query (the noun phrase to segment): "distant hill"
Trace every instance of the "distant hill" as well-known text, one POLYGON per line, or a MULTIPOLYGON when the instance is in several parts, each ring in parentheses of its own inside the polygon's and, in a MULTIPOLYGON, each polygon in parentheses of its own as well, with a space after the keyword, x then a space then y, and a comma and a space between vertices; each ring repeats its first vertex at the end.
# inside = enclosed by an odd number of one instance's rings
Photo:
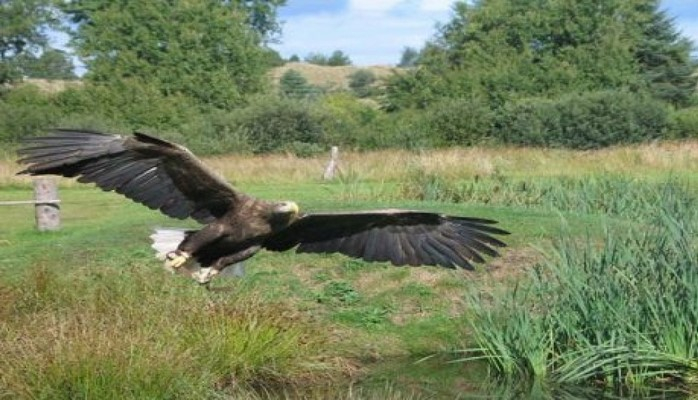
POLYGON ((26 78, 19 84, 28 84, 36 86, 42 92, 51 94, 60 92, 70 87, 74 87, 82 85, 82 81, 78 80, 52 80, 32 78, 26 78))
POLYGON ((309 84, 329 89, 348 89, 348 77, 353 73, 359 70, 368 70, 373 72, 377 78, 387 77, 402 70, 401 68, 386 66, 370 66, 366 67, 350 66, 321 66, 312 64, 297 62, 291 62, 271 70, 270 75, 274 84, 278 84, 280 77, 287 71, 291 69, 295 70, 308 80, 309 84))
MULTIPOLYGON (((272 69, 269 74, 273 84, 278 84, 280 78, 287 70, 292 69, 297 71, 305 77, 310 84, 328 89, 348 89, 349 76, 353 73, 359 70, 369 70, 373 72, 378 79, 387 77, 396 72, 405 71, 401 68, 388 66, 370 66, 366 67, 350 66, 321 66, 312 64, 297 62, 293 62, 272 69)), ((56 93, 64 90, 69 87, 79 86, 83 83, 79 80, 73 80, 69 81, 61 80, 50 80, 27 78, 21 84, 29 84, 37 86, 42 92, 49 93, 56 93)))

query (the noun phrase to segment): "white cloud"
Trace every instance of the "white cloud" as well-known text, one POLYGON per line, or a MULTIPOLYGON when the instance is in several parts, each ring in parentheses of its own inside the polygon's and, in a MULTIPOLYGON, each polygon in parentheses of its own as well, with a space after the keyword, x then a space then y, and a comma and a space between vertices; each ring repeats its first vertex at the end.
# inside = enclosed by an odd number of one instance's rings
POLYGON ((434 11, 446 11, 451 10, 452 4, 455 2, 452 0, 422 0, 420 5, 420 9, 427 12, 434 11))
POLYGON ((402 0, 349 0, 349 11, 389 11, 402 2, 402 0))

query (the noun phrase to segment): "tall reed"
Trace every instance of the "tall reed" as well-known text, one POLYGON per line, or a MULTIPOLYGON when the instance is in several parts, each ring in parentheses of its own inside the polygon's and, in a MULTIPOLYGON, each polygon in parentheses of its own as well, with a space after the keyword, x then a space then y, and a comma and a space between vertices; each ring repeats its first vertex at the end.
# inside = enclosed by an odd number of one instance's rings
POLYGON ((698 374, 698 245, 695 235, 698 231, 698 212, 695 207, 673 201, 668 197, 657 203, 657 214, 626 230, 608 228, 602 245, 589 238, 584 242, 563 234, 549 261, 534 268, 526 281, 522 281, 514 290, 502 291, 486 297, 481 293, 472 293, 466 298, 473 309, 469 327, 474 334, 475 345, 465 350, 468 358, 485 358, 497 376, 518 379, 523 378, 558 383, 592 383, 618 386, 643 385, 669 380, 680 382, 695 381, 698 374))
POLYGON ((670 178, 658 183, 620 175, 596 175, 577 177, 553 177, 519 178, 497 174, 484 179, 458 180, 450 180, 440 175, 429 173, 421 169, 414 169, 409 179, 402 184, 401 192, 404 197, 417 200, 440 201, 458 203, 475 203, 505 206, 534 207, 584 214, 604 214, 636 220, 655 217, 659 209, 657 205, 662 204, 673 209, 685 206, 698 207, 698 198, 695 187, 677 178, 670 178))

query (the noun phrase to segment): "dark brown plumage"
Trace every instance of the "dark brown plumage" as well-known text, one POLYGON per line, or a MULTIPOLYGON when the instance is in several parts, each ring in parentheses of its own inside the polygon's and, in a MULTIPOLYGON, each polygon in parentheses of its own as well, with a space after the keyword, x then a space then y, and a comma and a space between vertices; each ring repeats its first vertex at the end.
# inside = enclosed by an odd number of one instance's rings
POLYGON ((482 255, 497 256, 496 248, 506 245, 492 235, 509 234, 503 230, 492 226, 493 220, 451 216, 427 212, 389 209, 372 211, 325 213, 300 213, 294 202, 267 202, 239 192, 223 179, 205 167, 203 163, 183 146, 140 133, 127 137, 91 131, 59 129, 46 136, 25 139, 19 153, 20 163, 28 165, 21 173, 36 175, 52 174, 78 178, 79 182, 94 183, 105 191, 114 191, 171 217, 182 219, 190 217, 206 225, 198 231, 181 231, 173 249, 167 253, 167 265, 176 269, 194 258, 205 270, 194 278, 204 283, 227 266, 250 257, 262 248, 274 251, 284 251, 296 247, 298 252, 319 253, 339 253, 369 261, 388 261, 395 265, 436 265, 449 268, 472 268, 472 263, 485 261, 482 255))

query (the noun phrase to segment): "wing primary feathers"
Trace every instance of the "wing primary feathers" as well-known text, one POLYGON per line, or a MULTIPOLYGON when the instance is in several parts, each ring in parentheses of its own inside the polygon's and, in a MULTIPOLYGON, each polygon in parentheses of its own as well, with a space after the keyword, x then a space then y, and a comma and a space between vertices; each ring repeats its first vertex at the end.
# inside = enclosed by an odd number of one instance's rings
POLYGON ((406 235, 411 247, 414 251, 415 259, 416 263, 410 265, 416 265, 414 266, 423 265, 435 265, 437 264, 436 260, 431 257, 429 253, 422 250, 422 246, 424 241, 423 238, 418 235, 406 235))
POLYGON ((386 260, 390 260, 392 264, 397 265, 402 265, 406 264, 406 256, 404 251, 402 247, 402 243, 400 240, 400 234, 396 232, 389 232, 382 235, 386 238, 384 240, 385 244, 384 251, 386 251, 386 260))
POLYGON ((462 239, 467 247, 471 248, 475 251, 483 253, 489 256, 494 257, 499 256, 499 254, 496 250, 489 246, 480 242, 472 237, 465 237, 461 236, 462 239))
POLYGON ((145 204, 153 203, 151 208, 159 208, 156 204, 158 199, 163 197, 165 186, 158 178, 156 174, 151 174, 144 178, 143 177, 141 184, 143 187, 142 191, 137 194, 138 201, 141 201, 145 204))
POLYGON ((421 242, 421 246, 420 247, 424 254, 428 254, 430 256, 431 262, 424 262, 423 265, 436 265, 445 267, 449 268, 453 268, 453 264, 445 257, 441 251, 429 237, 425 237, 421 242))
POLYGON ((146 171, 154 168, 153 163, 126 163, 121 166, 115 168, 104 173, 99 174, 95 174, 92 180, 105 190, 116 190, 120 193, 118 189, 128 184, 130 181, 146 171))
POLYGON ((372 228, 366 235, 366 244, 364 250, 363 258, 368 261, 375 261, 379 250, 379 246, 383 245, 379 241, 377 228, 372 228))
POLYGON ((415 248, 412 244, 408 238, 407 234, 404 232, 402 232, 397 235, 399 240, 401 244, 401 247, 405 256, 405 260, 407 265, 415 266, 419 265, 419 261, 417 257, 415 252, 415 248))
MULTIPOLYGON (((37 161, 45 160, 48 161, 60 155, 63 155, 67 153, 71 154, 75 152, 75 146, 81 144, 78 142, 73 143, 62 143, 58 145, 47 145, 37 146, 26 149, 21 149, 17 154, 22 155, 27 154, 27 157, 19 160, 21 162, 38 160, 37 161)), ((92 153, 98 154, 102 147, 96 144, 91 145, 86 145, 81 147, 80 152, 81 156, 92 153)))
POLYGON ((464 227, 481 232, 486 233, 498 235, 508 235, 511 233, 507 231, 499 228, 489 226, 472 224, 472 225, 468 224, 470 225, 464 225, 464 227))
POLYGON ((87 130, 54 129, 47 136, 22 139, 23 146, 17 151, 20 156, 19 163, 27 165, 19 174, 43 175, 50 174, 77 178, 80 183, 94 183, 105 191, 114 191, 175 218, 191 217, 206 224, 216 217, 222 217, 242 199, 250 197, 241 194, 216 174, 205 167, 203 163, 184 147, 141 133, 126 137, 87 130))
POLYGON ((87 164, 82 168, 82 172, 83 176, 79 177, 78 180, 80 182, 84 182, 79 179, 83 179, 87 178, 93 180, 94 177, 102 173, 106 172, 109 168, 110 160, 108 159, 101 159, 99 160, 95 160, 93 163, 87 164))
POLYGON ((440 231, 437 237, 440 243, 449 248, 455 254, 454 258, 462 260, 472 267, 471 262, 481 263, 485 262, 484 258, 476 251, 469 246, 468 243, 465 243, 456 236, 449 235, 448 231, 440 231))
POLYGON ((433 248, 437 249, 441 257, 447 260, 447 265, 442 265, 447 267, 460 266, 464 263, 467 264, 467 260, 464 259, 460 254, 445 243, 443 237, 437 234, 433 234, 427 239, 430 243, 433 248))
POLYGON ((31 158, 22 159, 20 162, 34 162, 35 164, 28 168, 20 172, 21 173, 28 172, 32 174, 39 174, 43 171, 50 170, 54 168, 65 166, 68 164, 75 163, 81 161, 79 154, 75 151, 70 152, 66 152, 54 154, 50 157, 45 157, 35 160, 31 158))
POLYGON ((467 227, 459 226, 457 231, 460 235, 466 238, 472 238, 484 243, 495 246, 500 247, 505 247, 506 245, 505 243, 489 235, 482 233, 471 228, 467 227))
POLYGON ((484 260, 479 253, 483 253, 489 256, 495 256, 499 254, 496 251, 489 247, 469 237, 465 237, 459 234, 455 231, 451 229, 444 229, 441 233, 445 238, 458 245, 458 249, 462 252, 467 259, 482 263, 484 260))
POLYGON ((346 255, 370 261, 389 261, 395 265, 437 265, 449 268, 460 267, 473 270, 473 264, 487 261, 483 257, 499 255, 494 248, 504 246, 504 243, 492 235, 509 234, 505 230, 491 226, 497 221, 486 219, 452 216, 420 211, 387 209, 370 211, 306 214, 288 228, 267 239, 264 246, 270 250, 282 251, 298 245, 297 252, 339 252, 346 255))

